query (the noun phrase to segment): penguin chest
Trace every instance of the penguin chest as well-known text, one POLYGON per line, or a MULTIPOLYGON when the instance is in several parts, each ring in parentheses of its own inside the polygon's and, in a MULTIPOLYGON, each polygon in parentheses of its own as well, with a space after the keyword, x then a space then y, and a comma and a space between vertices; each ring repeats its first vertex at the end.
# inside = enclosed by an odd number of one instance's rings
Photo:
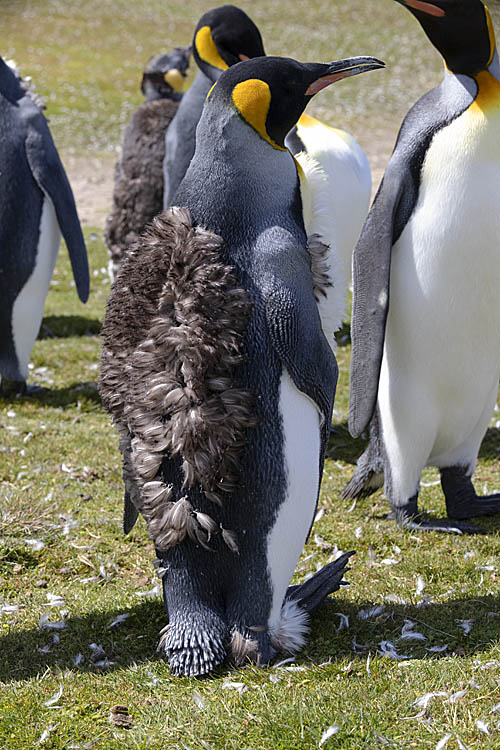
POLYGON ((279 619, 284 596, 302 550, 315 513, 320 477, 319 472, 321 444, 320 433, 320 415, 317 407, 308 397, 296 388, 287 370, 283 367, 280 385, 279 404, 279 416, 281 423, 283 439, 283 454, 285 481, 284 500, 278 509, 274 523, 269 532, 267 540, 267 560, 273 595, 268 627, 275 627, 279 619))
POLYGON ((61 234, 52 201, 45 195, 41 216, 38 245, 33 268, 31 274, 15 300, 12 311, 12 329, 15 348, 21 374, 26 379, 28 375, 28 368, 29 360, 34 343, 37 336, 42 318, 45 301, 58 255, 61 234))

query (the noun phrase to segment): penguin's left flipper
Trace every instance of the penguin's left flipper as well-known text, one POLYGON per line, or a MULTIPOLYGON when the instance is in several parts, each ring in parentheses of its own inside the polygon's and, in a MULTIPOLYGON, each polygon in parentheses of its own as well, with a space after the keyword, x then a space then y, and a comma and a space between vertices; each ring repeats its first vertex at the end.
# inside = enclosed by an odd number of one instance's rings
POLYGON ((55 146, 44 116, 28 98, 24 97, 19 104, 24 121, 26 134, 25 139, 25 151, 32 174, 39 187, 52 200, 60 229, 67 245, 78 295, 82 302, 86 302, 89 294, 89 270, 86 249, 73 194, 69 182, 55 146))
POLYGON ((338 369, 335 357, 322 332, 316 305, 310 288, 305 280, 300 287, 300 280, 290 281, 290 286, 277 283, 268 297, 266 304, 266 317, 271 340, 275 350, 289 374, 295 386, 315 403, 322 416, 322 457, 325 453, 330 432, 330 426, 338 374, 338 369))
POLYGON ((329 594, 333 593, 339 589, 341 585, 348 585, 348 582, 342 580, 345 574, 349 569, 347 566, 349 559, 356 551, 351 551, 344 554, 336 560, 328 564, 321 569, 313 576, 302 584, 288 587, 285 600, 296 602, 302 609, 309 613, 313 612, 316 609, 325 601, 329 594))

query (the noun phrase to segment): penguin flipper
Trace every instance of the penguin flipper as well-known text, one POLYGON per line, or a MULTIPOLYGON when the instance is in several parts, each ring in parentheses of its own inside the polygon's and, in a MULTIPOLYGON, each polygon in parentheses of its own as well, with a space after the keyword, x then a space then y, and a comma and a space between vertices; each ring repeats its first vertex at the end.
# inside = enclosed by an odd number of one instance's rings
POLYGON ((85 244, 78 216, 73 193, 44 116, 40 112, 31 102, 26 103, 26 97, 21 104, 26 125, 25 151, 30 168, 34 178, 42 191, 49 196, 54 206, 60 229, 67 245, 78 295, 82 302, 87 302, 89 291, 89 270, 85 244))
POLYGON ((394 229, 404 182, 398 170, 388 168, 364 225, 353 255, 352 269, 353 273, 353 304, 351 322, 352 351, 350 377, 349 428, 352 437, 358 437, 366 429, 374 413, 377 400, 379 379, 384 347, 385 334, 389 303, 391 253, 394 240, 394 229))
POLYGON ((300 289, 293 292, 286 285, 279 285, 269 294, 266 305, 266 317, 272 343, 276 352, 289 373, 295 386, 316 404, 323 418, 322 441, 322 449, 324 454, 329 436, 338 372, 336 359, 321 330, 319 318, 314 298, 311 293, 310 298, 300 294, 300 289))
POLYGON ((123 527, 123 532, 126 536, 130 532, 135 525, 139 515, 139 512, 136 506, 131 499, 130 494, 126 488, 124 496, 123 527))

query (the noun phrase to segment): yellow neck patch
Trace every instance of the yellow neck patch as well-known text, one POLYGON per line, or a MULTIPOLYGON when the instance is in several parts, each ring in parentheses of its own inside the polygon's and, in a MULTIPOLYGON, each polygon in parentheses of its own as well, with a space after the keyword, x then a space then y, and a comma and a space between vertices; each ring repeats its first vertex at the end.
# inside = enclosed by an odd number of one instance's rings
POLYGON ((479 88, 476 98, 469 108, 470 114, 479 114, 486 115, 489 111, 500 108, 500 82, 488 71, 481 71, 475 78, 479 88))
POLYGON ((259 79, 248 79, 237 84, 234 88, 232 94, 233 103, 245 121, 254 128, 259 135, 277 150, 286 151, 287 149, 280 146, 268 135, 266 128, 266 121, 271 100, 271 92, 268 84, 259 79))
POLYGON ((184 82, 184 78, 179 70, 175 69, 171 69, 164 74, 164 80, 175 92, 179 92, 183 88, 184 82))
POLYGON ((199 57, 205 62, 215 68, 222 70, 226 70, 228 66, 219 53, 219 52, 212 37, 211 31, 209 26, 205 26, 200 28, 196 34, 194 42, 199 57))
POLYGON ((490 45, 490 54, 487 65, 488 66, 490 65, 493 59, 496 44, 495 35, 494 29, 491 17, 487 6, 485 6, 485 10, 488 30, 490 45))

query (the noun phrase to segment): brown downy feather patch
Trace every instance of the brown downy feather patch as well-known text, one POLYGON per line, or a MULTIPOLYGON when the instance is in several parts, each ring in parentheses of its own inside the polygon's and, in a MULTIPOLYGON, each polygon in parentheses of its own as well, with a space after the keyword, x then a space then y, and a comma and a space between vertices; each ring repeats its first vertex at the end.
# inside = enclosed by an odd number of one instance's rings
POLYGON ((311 258, 311 269, 313 284, 313 289, 316 302, 318 302, 321 296, 326 297, 328 288, 332 287, 333 283, 330 276, 330 267, 328 259, 329 246, 321 241, 321 236, 317 234, 313 234, 308 237, 308 248, 311 258))
POLYGON ((239 631, 235 630, 232 636, 229 648, 230 652, 231 660, 236 666, 240 666, 248 662, 257 662, 259 657, 258 642, 253 639, 244 637, 239 631))
MULTIPOLYGON (((219 528, 208 515, 197 512, 185 497, 172 503, 172 490, 157 478, 164 456, 180 456, 184 475, 183 490, 200 484, 208 498, 220 504, 223 493, 232 493, 237 487, 240 453, 245 441, 245 430, 256 425, 251 393, 238 385, 234 374, 235 366, 243 361, 239 346, 250 316, 251 302, 230 267, 224 264, 221 257, 222 239, 213 233, 193 225, 188 210, 175 207, 157 217, 130 252, 113 287, 103 326, 104 347, 102 352, 100 386, 103 403, 123 433, 130 436, 130 449, 124 451, 124 477, 131 469, 140 492, 139 507, 146 520, 149 534, 159 549, 167 549, 188 537, 204 546, 219 528)), ((234 534, 224 529, 223 539, 233 551, 238 550, 234 534)))

